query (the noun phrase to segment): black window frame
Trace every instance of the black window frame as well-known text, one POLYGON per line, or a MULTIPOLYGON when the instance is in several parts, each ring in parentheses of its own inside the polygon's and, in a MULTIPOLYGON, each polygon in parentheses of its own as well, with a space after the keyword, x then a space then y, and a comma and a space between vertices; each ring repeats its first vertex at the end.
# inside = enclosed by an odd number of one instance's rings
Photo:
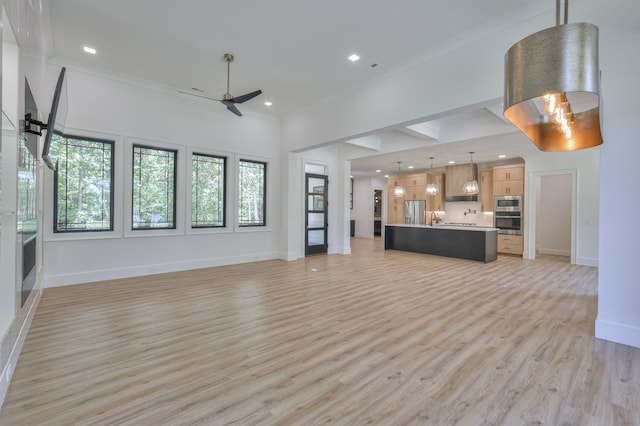
POLYGON ((98 232, 113 232, 114 228, 114 211, 115 189, 115 155, 116 145, 114 140, 105 139, 67 134, 60 132, 54 132, 55 135, 67 139, 72 139, 76 140, 101 143, 111 145, 110 166, 110 175, 109 218, 109 227, 105 229, 59 229, 58 224, 58 215, 59 211, 58 198, 59 170, 57 161, 54 173, 53 186, 53 233, 58 234, 98 232))
POLYGON ((133 143, 131 153, 132 154, 131 161, 131 213, 130 217, 131 221, 131 230, 134 231, 177 230, 177 218, 178 178, 178 149, 164 148, 150 145, 133 143), (134 202, 135 192, 134 188, 135 174, 135 152, 136 148, 146 149, 160 151, 169 152, 174 154, 173 163, 173 193, 172 226, 160 227, 156 227, 148 226, 135 228, 134 225, 134 202))
POLYGON ((268 178, 267 173, 268 167, 268 163, 264 161, 243 158, 238 159, 238 209, 237 213, 238 227, 242 228, 259 227, 267 227, 267 186, 268 178), (241 208, 240 201, 241 185, 242 183, 240 177, 241 163, 247 163, 260 164, 264 166, 263 175, 263 191, 262 198, 263 202, 262 209, 262 223, 258 223, 240 224, 240 209, 241 208))
POLYGON ((194 151, 191 154, 191 173, 192 191, 191 195, 192 203, 191 201, 190 221, 191 229, 223 228, 227 227, 227 214, 228 178, 228 157, 223 155, 217 155, 194 151), (222 225, 198 225, 194 226, 193 217, 194 206, 193 203, 193 192, 196 186, 193 180, 193 161, 196 156, 220 159, 223 160, 223 186, 222 209, 222 225))

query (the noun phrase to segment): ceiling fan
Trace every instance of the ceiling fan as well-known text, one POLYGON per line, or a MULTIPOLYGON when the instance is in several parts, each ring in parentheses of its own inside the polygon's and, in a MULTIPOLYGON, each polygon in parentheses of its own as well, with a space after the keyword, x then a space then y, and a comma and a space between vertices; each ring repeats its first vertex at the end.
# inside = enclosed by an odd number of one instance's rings
POLYGON ((229 89, 230 77, 230 63, 234 61, 234 56, 229 53, 225 53, 223 57, 227 64, 227 92, 224 94, 222 99, 217 99, 202 95, 189 92, 180 91, 183 93, 207 99, 218 101, 224 104, 228 110, 238 116, 243 116, 236 106, 236 104, 241 104, 261 94, 262 90, 258 90, 239 96, 235 97, 231 94, 229 89))

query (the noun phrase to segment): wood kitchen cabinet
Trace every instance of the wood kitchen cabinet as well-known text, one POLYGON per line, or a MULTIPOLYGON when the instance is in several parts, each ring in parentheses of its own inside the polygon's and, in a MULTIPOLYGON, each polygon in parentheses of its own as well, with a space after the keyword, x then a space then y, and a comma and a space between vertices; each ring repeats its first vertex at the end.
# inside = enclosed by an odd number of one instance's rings
POLYGON ((480 180, 480 186, 481 211, 486 212, 493 211, 494 207, 493 198, 493 169, 485 169, 481 171, 480 180))
POLYGON ((404 201, 409 200, 427 200, 426 193, 427 176, 425 172, 424 174, 419 174, 389 177, 387 182, 388 196, 387 224, 404 224, 404 201), (401 197, 394 196, 394 188, 396 184, 402 185, 405 190, 405 195, 401 197))
POLYGON ((404 197, 394 197, 390 192, 388 199, 387 220, 386 224, 400 224, 404 223, 404 197))
MULTIPOLYGON (((445 211, 445 173, 428 173, 427 176, 427 184, 431 184, 434 183, 438 185, 439 191, 438 195, 427 195, 427 211, 445 211)), ((426 192, 426 186, 425 189, 426 192)))
POLYGON ((426 200, 426 194, 425 196, 426 188, 427 178, 426 174, 416 174, 414 175, 408 175, 402 177, 402 181, 406 192, 405 196, 405 200, 426 200))
POLYGON ((519 165, 497 166, 493 168, 493 196, 516 195, 524 195, 524 165, 520 164, 519 165))
POLYGON ((520 235, 504 235, 498 234, 498 252, 507 254, 522 255, 523 251, 523 237, 520 235))

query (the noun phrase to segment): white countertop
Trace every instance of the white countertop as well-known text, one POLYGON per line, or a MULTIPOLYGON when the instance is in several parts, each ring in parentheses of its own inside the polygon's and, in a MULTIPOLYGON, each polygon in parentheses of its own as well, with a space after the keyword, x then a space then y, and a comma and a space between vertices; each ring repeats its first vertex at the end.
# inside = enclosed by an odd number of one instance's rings
POLYGON ((428 225, 404 224, 387 224, 386 226, 404 227, 423 228, 429 228, 447 230, 453 230, 476 231, 483 232, 498 231, 498 228, 478 226, 470 226, 448 225, 444 224, 428 225))

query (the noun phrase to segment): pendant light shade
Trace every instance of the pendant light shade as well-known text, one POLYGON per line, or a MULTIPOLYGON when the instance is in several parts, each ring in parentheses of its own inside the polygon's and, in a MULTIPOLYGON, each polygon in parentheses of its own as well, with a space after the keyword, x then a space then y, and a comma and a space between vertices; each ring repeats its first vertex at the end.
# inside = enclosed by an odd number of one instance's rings
MULTIPOLYGON (((426 187, 426 195, 428 196, 432 196, 439 195, 439 186, 436 181, 433 183, 428 183, 426 187)), ((430 157, 431 163, 430 169, 433 169, 433 161, 434 157, 430 157)))
MULTIPOLYGON (((405 193, 406 193, 405 188, 396 181, 396 182, 393 189, 393 195, 396 197, 404 197, 405 193)), ((400 166, 401 162, 397 162, 398 164, 398 181, 400 177, 400 166)))
POLYGON ((565 0, 565 23, 560 26, 560 0, 557 0, 557 25, 528 36, 514 45, 506 52, 505 60, 504 116, 534 143, 541 151, 570 151, 594 147, 603 143, 600 122, 600 74, 598 62, 598 28, 594 25, 586 23, 567 24, 567 1, 565 0))
MULTIPOLYGON (((467 195, 474 195, 479 193, 479 186, 475 175, 474 177, 472 171, 472 176, 469 177, 469 181, 468 179, 463 186, 463 193, 467 195)), ((472 165, 471 169, 473 170, 473 153, 475 152, 469 152, 471 159, 471 165, 472 165)))

